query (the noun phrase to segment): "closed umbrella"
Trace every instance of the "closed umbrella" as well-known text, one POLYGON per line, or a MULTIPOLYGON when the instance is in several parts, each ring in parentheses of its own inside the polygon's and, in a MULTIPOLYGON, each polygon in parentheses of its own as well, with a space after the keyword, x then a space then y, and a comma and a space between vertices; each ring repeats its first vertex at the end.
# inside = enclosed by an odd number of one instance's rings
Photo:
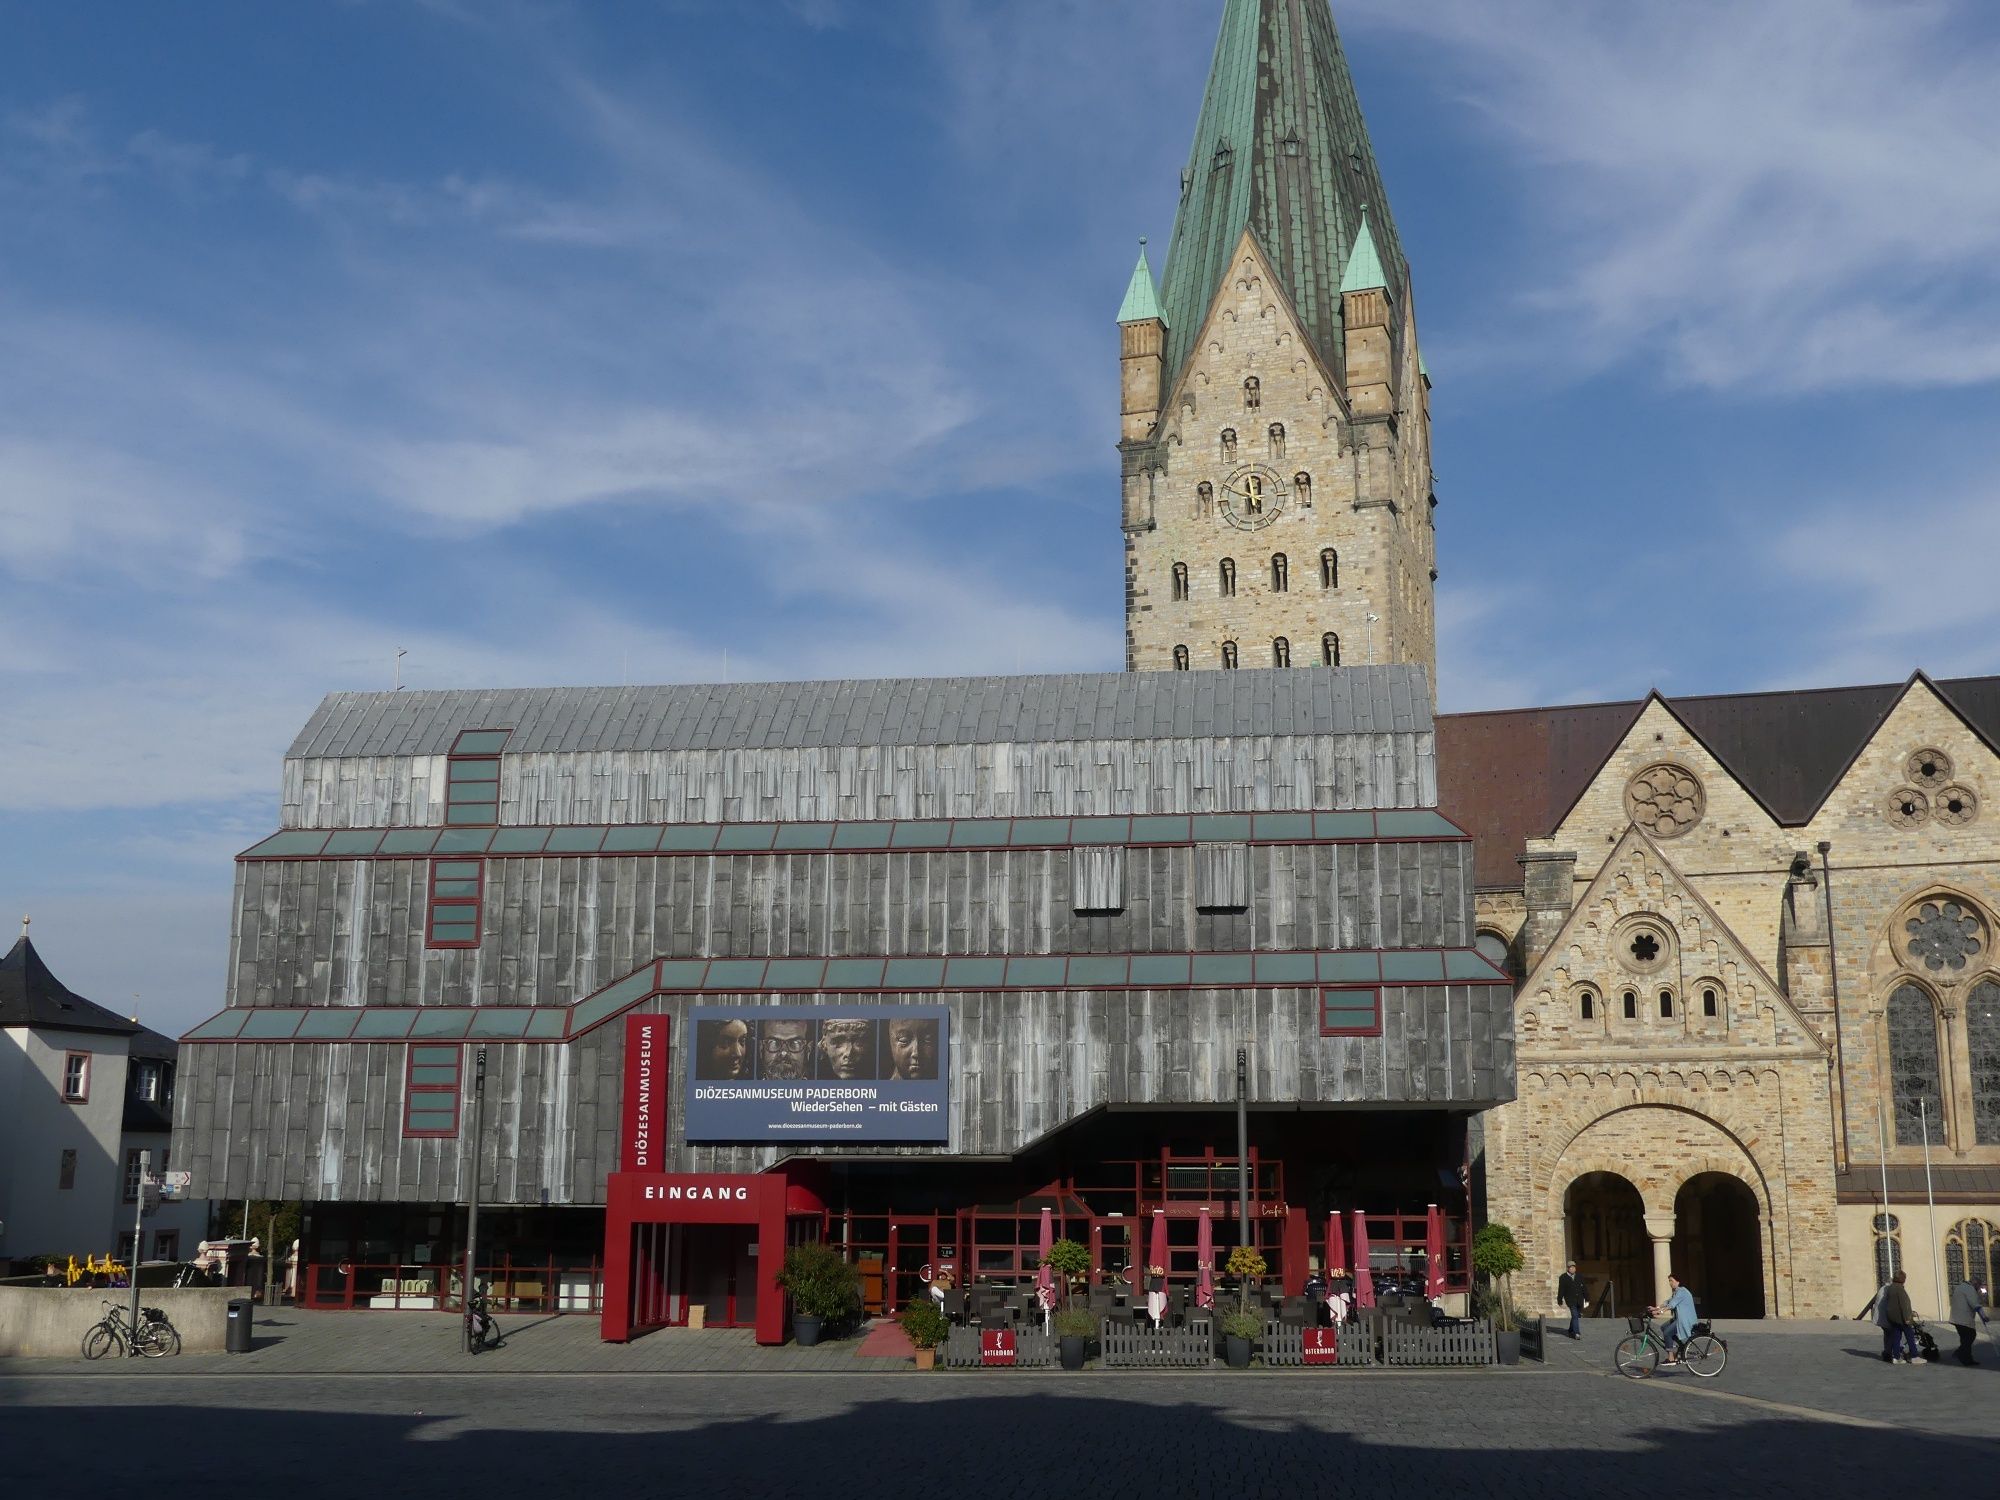
POLYGON ((1427 1275, 1426 1280, 1426 1298, 1435 1299, 1443 1294, 1445 1280, 1445 1258, 1443 1220, 1437 1204, 1429 1204, 1427 1213, 1426 1244, 1427 1275))
POLYGON ((1196 1306, 1211 1310, 1214 1305, 1213 1267, 1214 1251, 1213 1221, 1209 1209, 1203 1207, 1200 1214, 1198 1229, 1198 1270, 1195 1297, 1196 1306))
POLYGON ((1053 1244, 1052 1210, 1046 1207, 1041 1210, 1039 1237, 1039 1267, 1037 1275, 1037 1298, 1044 1312, 1045 1331, 1057 1299, 1054 1268, 1048 1263, 1053 1244))
POLYGON ((1356 1283, 1356 1306, 1363 1308, 1373 1308, 1376 1304, 1375 1292, 1370 1262, 1370 1249, 1365 1215, 1357 1209, 1354 1213, 1354 1272, 1356 1283))
POLYGON ((1344 1231, 1340 1215, 1336 1211, 1328 1214, 1326 1233, 1326 1275, 1330 1281, 1348 1268, 1344 1231))
POLYGON ((1163 1210, 1155 1209, 1144 1282, 1148 1312, 1157 1327, 1162 1326, 1165 1302, 1164 1274, 1168 1261, 1168 1232, 1163 1210), (1155 1267, 1159 1267, 1156 1291, 1155 1267))

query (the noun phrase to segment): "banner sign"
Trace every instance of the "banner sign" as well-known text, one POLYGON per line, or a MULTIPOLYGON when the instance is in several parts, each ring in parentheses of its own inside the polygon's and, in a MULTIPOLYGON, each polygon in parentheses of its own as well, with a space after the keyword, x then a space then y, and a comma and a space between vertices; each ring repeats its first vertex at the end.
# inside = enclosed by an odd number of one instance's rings
POLYGON ((1017 1343, 1015 1331, 1011 1329, 982 1329, 980 1333, 980 1345, 981 1363, 985 1366, 1014 1366, 1017 1361, 1017 1343))
POLYGON ((1339 1329, 1335 1327, 1308 1327, 1303 1330, 1303 1363, 1307 1365, 1332 1365, 1337 1363, 1339 1329))
POLYGON ((695 1044, 688 1050, 688 1081, 685 1134, 688 1141, 751 1141, 777 1138, 941 1142, 948 1140, 948 1009, 944 1007, 831 1005, 796 1007, 696 1007, 690 1012, 695 1044))
POLYGON ((621 1139, 621 1159, 624 1171, 656 1173, 666 1171, 668 1106, 668 1016, 653 1014, 633 1014, 626 1017, 625 1068, 621 1139))

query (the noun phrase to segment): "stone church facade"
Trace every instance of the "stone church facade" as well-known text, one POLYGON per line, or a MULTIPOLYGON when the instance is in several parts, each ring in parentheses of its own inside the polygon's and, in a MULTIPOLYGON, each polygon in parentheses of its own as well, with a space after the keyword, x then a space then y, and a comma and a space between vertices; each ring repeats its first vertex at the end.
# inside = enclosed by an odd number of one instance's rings
MULTIPOLYGON (((1475 833, 1480 943, 1515 975, 1519 1096, 1484 1117, 1486 1211, 1517 1228, 1529 1261, 1523 1283, 1547 1288, 1572 1256, 1618 1309, 1654 1301, 1677 1269, 1716 1315, 1852 1314, 1891 1268, 1906 1268, 1922 1312, 1962 1273, 2000 1283, 2000 970, 1991 953, 1999 906, 2000 678, 1936 683, 1919 674, 1904 685, 1588 705, 1439 717, 1440 808, 1475 833)), ((1325 0, 1227 0, 1160 289, 1142 253, 1119 315, 1128 668, 1151 671, 1395 661, 1436 669, 1429 376, 1418 350, 1408 267, 1325 0)))

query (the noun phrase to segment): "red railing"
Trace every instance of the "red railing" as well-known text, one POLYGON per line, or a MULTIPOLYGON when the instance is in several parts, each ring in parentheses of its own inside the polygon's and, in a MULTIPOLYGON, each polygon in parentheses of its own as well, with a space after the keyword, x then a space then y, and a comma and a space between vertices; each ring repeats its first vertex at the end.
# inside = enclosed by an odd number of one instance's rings
MULTIPOLYGON (((298 1294, 302 1306, 322 1309, 461 1310, 462 1264, 309 1262, 304 1266, 298 1294)), ((506 1312, 601 1313, 603 1302, 603 1267, 596 1256, 584 1261, 563 1260, 521 1261, 509 1257, 479 1267, 478 1278, 487 1288, 493 1310, 506 1312)))

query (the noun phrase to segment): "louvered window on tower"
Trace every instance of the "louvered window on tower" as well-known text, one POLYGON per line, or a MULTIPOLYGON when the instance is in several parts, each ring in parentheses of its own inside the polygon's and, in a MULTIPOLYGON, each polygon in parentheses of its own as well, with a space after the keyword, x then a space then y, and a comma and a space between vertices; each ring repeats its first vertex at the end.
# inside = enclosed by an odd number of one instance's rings
POLYGON ((1294 491, 1299 507, 1305 509, 1312 507, 1312 480, 1308 473, 1301 471, 1294 476, 1294 491))
POLYGON ((1285 455, 1285 430, 1282 424, 1270 424, 1267 435, 1270 456, 1282 459, 1285 455))
POLYGON ((1339 564, 1337 549, 1327 548, 1320 552, 1320 568, 1321 584, 1324 591, 1338 588, 1339 564))
POLYGON ((1247 910, 1249 903, 1248 846, 1242 843, 1198 843, 1193 847, 1195 900, 1197 910, 1206 913, 1235 913, 1247 910))
POLYGON ((1189 597, 1189 575, 1187 565, 1183 562, 1176 562, 1172 565, 1171 574, 1172 598, 1176 601, 1186 601, 1189 597))
POLYGON ((1277 553, 1272 556, 1270 565, 1272 590, 1279 593, 1288 592, 1289 584, 1289 575, 1288 560, 1285 554, 1277 553))
POLYGON ((1219 591, 1223 597, 1235 596, 1237 589, 1237 571, 1235 561, 1229 557, 1220 560, 1218 573, 1219 583, 1219 591))
POLYGON ((1239 656, 1237 643, 1233 641, 1225 641, 1222 646, 1221 653, 1222 665, 1224 669, 1233 670, 1239 666, 1239 656))
POLYGON ((1123 891, 1126 850, 1123 846, 1090 847, 1084 846, 1071 849, 1072 910, 1078 915, 1122 913, 1125 904, 1123 891))
POLYGON ((447 762, 446 822, 448 826, 490 826, 497 823, 500 771, 500 753, 510 733, 505 730, 465 731, 458 736, 447 762))
POLYGON ((1177 644, 1173 649, 1173 665, 1175 671, 1186 671, 1190 669, 1190 655, 1188 647, 1184 644, 1177 644))
POLYGON ((1291 649, 1289 640, 1284 637, 1276 637, 1273 642, 1273 666, 1279 668, 1288 668, 1292 665, 1291 658, 1291 649))
POLYGON ((1341 665, 1339 637, 1334 633, 1325 633, 1322 638, 1322 660, 1324 666, 1337 667, 1341 665))

